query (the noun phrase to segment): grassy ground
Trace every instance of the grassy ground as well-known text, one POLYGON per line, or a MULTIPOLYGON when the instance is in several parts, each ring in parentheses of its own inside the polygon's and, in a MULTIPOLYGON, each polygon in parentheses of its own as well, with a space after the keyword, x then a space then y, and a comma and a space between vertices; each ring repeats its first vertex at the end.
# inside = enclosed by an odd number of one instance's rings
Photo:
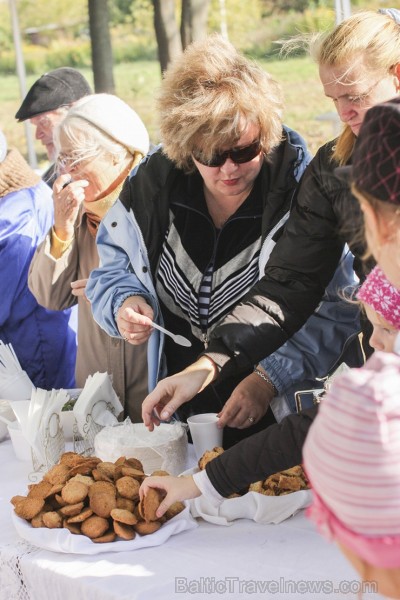
MULTIPOLYGON (((272 61, 258 62, 281 83, 285 96, 285 123, 298 131, 305 137, 313 154, 326 141, 334 136, 331 122, 317 120, 318 116, 333 110, 332 104, 324 95, 318 78, 317 67, 308 57, 272 61)), ((116 65, 114 71, 116 93, 133 107, 140 115, 148 128, 152 141, 156 143, 159 141, 156 111, 154 107, 156 93, 161 81, 159 64, 155 61, 139 61, 116 65)), ((26 157, 25 127, 15 121, 14 116, 21 102, 17 76, 3 76, 1 77, 0 96, 0 125, 7 137, 9 144, 17 147, 26 157)), ((36 149, 41 165, 45 162, 42 146, 36 142, 36 149)), ((30 76, 27 80, 27 89, 34 82, 37 76, 30 76)), ((91 71, 82 71, 89 81, 93 82, 91 71)))

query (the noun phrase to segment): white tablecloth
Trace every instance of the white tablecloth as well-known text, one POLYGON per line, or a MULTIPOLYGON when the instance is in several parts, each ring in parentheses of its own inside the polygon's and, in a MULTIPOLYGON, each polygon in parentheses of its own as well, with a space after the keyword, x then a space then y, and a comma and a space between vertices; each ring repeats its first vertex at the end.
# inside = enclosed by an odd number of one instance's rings
MULTIPOLYGON (((274 598, 313 600, 357 599, 358 576, 337 548, 320 537, 310 522, 300 513, 278 525, 260 525, 248 520, 239 520, 229 527, 216 526, 201 520, 198 528, 173 536, 162 546, 127 552, 90 556, 57 554, 32 547, 18 537, 10 518, 13 509, 9 499, 14 495, 26 492, 30 464, 16 461, 11 445, 8 440, 0 444, 0 600, 177 600, 182 597, 197 600, 222 600, 274 598)), ((379 600, 380 595, 366 592, 363 596, 364 600, 379 600)))

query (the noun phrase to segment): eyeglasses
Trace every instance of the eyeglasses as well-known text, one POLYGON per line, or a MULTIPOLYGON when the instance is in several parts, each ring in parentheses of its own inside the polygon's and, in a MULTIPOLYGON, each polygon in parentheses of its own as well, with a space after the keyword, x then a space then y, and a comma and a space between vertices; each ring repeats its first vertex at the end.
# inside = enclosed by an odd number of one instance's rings
POLYGON ((58 169, 74 168, 78 165, 82 165, 93 161, 98 156, 86 156, 81 150, 76 150, 69 153, 64 153, 60 152, 57 157, 56 162, 58 169))
POLYGON ((204 159, 200 151, 196 152, 197 151, 192 152, 194 159, 203 165, 211 167, 219 167, 223 165, 229 157, 235 164, 240 164, 248 162, 254 159, 261 151, 261 145, 259 139, 247 146, 239 148, 234 148, 214 155, 208 160, 204 159))

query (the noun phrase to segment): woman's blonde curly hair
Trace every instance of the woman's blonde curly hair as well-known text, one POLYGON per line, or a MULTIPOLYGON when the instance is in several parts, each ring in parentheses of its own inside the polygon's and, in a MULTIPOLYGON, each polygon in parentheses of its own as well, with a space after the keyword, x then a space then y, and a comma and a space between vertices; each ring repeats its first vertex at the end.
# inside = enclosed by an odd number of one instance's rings
POLYGON ((164 153, 180 168, 189 172, 195 169, 191 152, 200 150, 203 157, 208 161, 215 152, 236 145, 248 124, 256 124, 260 130, 260 141, 263 153, 267 156, 282 139, 282 121, 283 101, 280 87, 276 81, 258 65, 242 56, 231 44, 219 35, 215 34, 203 40, 192 43, 185 51, 166 71, 158 98, 158 105, 160 120, 160 131, 164 153))

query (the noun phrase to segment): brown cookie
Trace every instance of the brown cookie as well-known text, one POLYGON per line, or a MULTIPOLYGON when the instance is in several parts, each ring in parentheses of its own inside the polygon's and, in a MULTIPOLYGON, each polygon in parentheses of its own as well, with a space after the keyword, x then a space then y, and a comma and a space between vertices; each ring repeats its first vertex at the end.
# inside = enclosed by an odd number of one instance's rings
POLYGON ((170 520, 171 519, 184 510, 185 506, 182 502, 178 501, 174 503, 167 509, 167 510, 165 514, 166 520, 170 520))
POLYGON ((116 508, 111 511, 110 517, 111 515, 112 519, 121 523, 129 525, 133 525, 137 523, 138 521, 137 517, 131 512, 127 510, 123 509, 116 508))
POLYGON ((110 531, 97 538, 92 539, 92 542, 99 543, 105 543, 114 542, 115 538, 116 540, 116 536, 115 532, 111 531, 110 531))
POLYGON ((119 497, 117 499, 117 505, 116 507, 120 509, 124 509, 129 511, 133 513, 135 509, 136 503, 132 500, 127 498, 119 497))
POLYGON ((86 507, 78 514, 74 516, 67 519, 68 523, 72 524, 73 523, 80 523, 87 519, 88 518, 93 515, 93 511, 88 507, 86 507))
POLYGON ((53 486, 49 481, 43 480, 36 484, 30 484, 28 487, 29 491, 27 495, 30 497, 42 498, 46 498, 53 486))
POLYGON ((61 491, 61 495, 63 500, 69 504, 75 504, 83 501, 87 497, 89 488, 88 486, 78 481, 72 481, 67 483, 61 491))
POLYGON ((71 468, 75 466, 82 461, 82 456, 74 452, 66 452, 61 455, 59 462, 61 464, 63 464, 71 468))
POLYGON ((32 527, 36 528, 45 527, 44 523, 43 522, 43 516, 45 513, 45 511, 40 511, 36 516, 32 518, 31 523, 32 527))
POLYGON ((156 512, 161 502, 163 497, 160 491, 154 488, 149 488, 143 498, 139 504, 139 512, 143 519, 147 522, 153 521, 157 521, 156 512))
POLYGON ((124 465, 120 468, 121 472, 121 476, 129 476, 141 482, 142 482, 145 477, 145 474, 140 470, 134 468, 134 467, 128 465, 124 465))
POLYGON ((84 506, 84 502, 80 502, 78 503, 69 505, 68 503, 66 506, 60 508, 58 512, 64 517, 72 517, 79 514, 82 510, 84 506))
POLYGON ((90 458, 83 458, 77 465, 70 469, 70 475, 71 477, 77 474, 88 475, 92 474, 92 470, 96 468, 96 466, 101 460, 94 457, 90 458))
POLYGON ((82 483, 83 483, 89 487, 94 483, 94 479, 87 475, 77 474, 72 477, 71 477, 69 481, 78 481, 82 483))
POLYGON ((58 512, 52 511, 44 513, 42 518, 44 526, 51 529, 56 528, 62 528, 63 526, 63 521, 62 517, 58 512))
POLYGON ((46 496, 46 498, 48 498, 52 496, 54 496, 60 493, 63 488, 65 484, 63 483, 61 484, 57 484, 53 485, 46 496))
POLYGON ((26 498, 26 496, 18 495, 14 496, 13 496, 10 501, 13 505, 13 506, 17 506, 15 505, 22 500, 25 500, 26 498))
POLYGON ((45 503, 44 499, 38 498, 25 498, 18 501, 15 506, 14 511, 18 516, 27 520, 30 520, 36 516, 43 508, 45 503))
POLYGON ((130 525, 125 524, 114 520, 113 525, 114 531, 118 537, 119 537, 125 540, 131 540, 135 538, 136 534, 134 528, 130 525))
POLYGON ((63 507, 67 505, 67 502, 65 502, 60 494, 55 494, 54 497, 52 497, 56 503, 57 503, 58 507, 63 507))
POLYGON ((88 492, 89 498, 94 494, 97 493, 102 492, 110 494, 116 496, 116 492, 117 492, 115 485, 111 482, 101 481, 94 481, 92 485, 89 488, 88 492))
POLYGON ((67 529, 73 534, 77 534, 77 535, 81 534, 81 530, 80 525, 79 523, 69 523, 69 521, 68 519, 64 519, 63 522, 63 527, 67 529))
POLYGON ((207 464, 212 460, 224 452, 224 449, 221 447, 214 447, 213 449, 205 452, 199 460, 198 462, 198 466, 200 470, 204 470, 207 464))
POLYGON ((136 524, 133 527, 138 534, 141 535, 147 535, 153 533, 158 530, 161 526, 161 523, 157 521, 149 522, 141 521, 136 524))
POLYGON ((116 481, 116 487, 118 492, 122 497, 131 499, 133 500, 139 498, 139 493, 140 483, 135 479, 129 476, 124 476, 116 481))
POLYGON ((54 485, 61 484, 65 484, 70 476, 70 469, 67 465, 63 464, 58 464, 53 467, 46 473, 44 474, 43 479, 49 482, 54 485))
POLYGON ((91 495, 90 500, 90 507, 96 515, 101 517, 108 518, 112 510, 116 508, 116 499, 114 495, 106 492, 99 492, 91 495))
POLYGON ((96 468, 92 470, 92 475, 95 481, 103 481, 112 483, 114 482, 114 478, 109 477, 106 473, 101 471, 96 468))
POLYGON ((126 459, 126 463, 139 471, 144 472, 144 470, 143 465, 139 459, 132 457, 126 459))
POLYGON ((103 461, 103 462, 98 463, 96 469, 106 476, 112 481, 114 480, 115 473, 116 469, 116 465, 114 463, 110 462, 103 461))
POLYGON ((86 536, 90 538, 97 538, 105 534, 109 527, 109 523, 107 519, 100 517, 96 515, 93 515, 83 521, 81 525, 81 533, 86 536))

